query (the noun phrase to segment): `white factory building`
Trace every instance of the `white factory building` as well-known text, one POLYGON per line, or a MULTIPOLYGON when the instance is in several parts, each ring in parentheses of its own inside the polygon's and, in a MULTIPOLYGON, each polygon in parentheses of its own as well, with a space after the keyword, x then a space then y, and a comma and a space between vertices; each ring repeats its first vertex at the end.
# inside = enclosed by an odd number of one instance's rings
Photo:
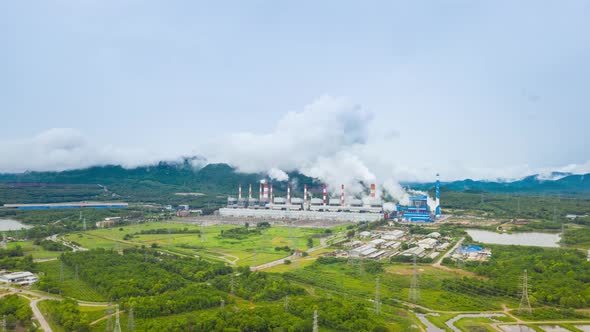
POLYGON ((0 275, 0 282, 21 285, 30 285, 38 281, 40 279, 32 273, 27 271, 21 272, 16 272, 4 274, 0 275))

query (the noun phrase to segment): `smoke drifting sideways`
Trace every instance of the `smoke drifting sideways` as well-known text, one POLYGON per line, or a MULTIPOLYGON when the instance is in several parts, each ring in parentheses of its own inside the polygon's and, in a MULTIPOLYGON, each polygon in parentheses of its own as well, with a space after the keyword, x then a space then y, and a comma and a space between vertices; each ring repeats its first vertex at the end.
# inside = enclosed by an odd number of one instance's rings
POLYGON ((368 165, 383 165, 383 152, 376 150, 389 143, 381 141, 376 144, 369 144, 373 115, 360 106, 343 97, 322 96, 298 112, 290 112, 280 119, 273 130, 262 134, 247 132, 236 133, 220 138, 223 148, 203 152, 209 161, 229 163, 241 172, 255 172, 266 173, 270 179, 278 181, 288 181, 287 172, 298 171, 302 174, 318 179, 326 184, 329 192, 337 198, 340 194, 340 186, 344 184, 347 197, 352 196, 367 198, 367 186, 372 183, 376 183, 378 188, 376 195, 378 199, 385 192, 402 204, 409 203, 409 194, 392 175, 394 167, 375 167, 382 171, 375 173, 368 165))

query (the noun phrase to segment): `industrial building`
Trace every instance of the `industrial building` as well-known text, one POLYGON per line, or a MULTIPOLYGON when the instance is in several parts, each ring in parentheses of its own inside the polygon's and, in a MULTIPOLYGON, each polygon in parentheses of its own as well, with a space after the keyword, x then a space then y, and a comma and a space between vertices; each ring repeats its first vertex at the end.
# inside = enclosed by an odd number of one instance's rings
POLYGON ((428 205, 428 196, 424 195, 414 196, 409 197, 410 203, 408 206, 397 205, 397 211, 390 217, 396 218, 402 221, 415 222, 434 222, 436 219, 441 217, 440 200, 440 187, 439 174, 437 174, 435 189, 435 206, 433 211, 431 211, 428 205))
POLYGON ((11 208, 21 210, 36 210, 59 209, 73 209, 86 208, 99 209, 122 208, 127 208, 129 203, 115 202, 69 202, 67 203, 63 203, 29 204, 4 204, 4 208, 11 208))
POLYGON ((277 219, 322 220, 347 221, 356 222, 380 220, 384 218, 382 201, 376 197, 376 187, 374 183, 370 187, 370 196, 366 203, 356 198, 347 199, 343 184, 341 188, 340 198, 333 197, 328 200, 328 193, 325 185, 322 186, 322 198, 312 198, 308 193, 308 187, 304 184, 303 197, 293 197, 290 184, 287 187, 286 197, 275 197, 272 184, 261 182, 259 188, 259 199, 252 197, 252 185, 249 185, 248 198, 242 197, 241 185, 238 186, 238 197, 227 197, 227 207, 219 210, 220 216, 235 217, 257 217, 277 219))
POLYGON ((15 284, 20 285, 30 285, 38 281, 40 279, 31 272, 25 271, 23 272, 18 272, 8 273, 0 275, 0 282, 15 284))

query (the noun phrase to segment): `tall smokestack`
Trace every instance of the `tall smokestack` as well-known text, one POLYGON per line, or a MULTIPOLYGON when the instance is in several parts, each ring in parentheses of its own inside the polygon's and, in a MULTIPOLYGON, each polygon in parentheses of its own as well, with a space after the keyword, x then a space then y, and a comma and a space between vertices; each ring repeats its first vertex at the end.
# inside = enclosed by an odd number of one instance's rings
POLYGON ((241 200, 242 198, 242 189, 241 184, 239 184, 238 193, 238 200, 241 200))
POLYGON ((326 186, 324 183, 323 188, 323 205, 325 208, 327 201, 326 202, 327 197, 327 193, 326 186))
POLYGON ((370 187, 370 198, 373 199, 375 198, 376 188, 375 184, 371 184, 370 187))
POLYGON ((264 200, 268 200, 269 196, 268 197, 269 192, 268 191, 269 187, 268 189, 268 185, 266 182, 264 185, 264 194, 263 196, 264 200))
POLYGON ((436 201, 435 214, 436 216, 440 216, 441 215, 440 204, 440 186, 439 175, 437 172, 436 177, 436 186, 435 191, 436 189, 435 195, 436 201))
POLYGON ((287 189, 287 204, 290 205, 291 203, 291 188, 290 184, 288 184, 287 189))
POLYGON ((249 184, 249 200, 253 199, 252 198, 252 184, 249 184))
POLYGON ((307 207, 307 186, 308 185, 304 184, 304 196, 303 198, 304 202, 303 209, 305 210, 307 207))
POLYGON ((344 184, 342 184, 341 187, 341 206, 344 207, 345 203, 345 197, 344 188, 344 184))
POLYGON ((273 184, 270 184, 270 201, 272 204, 273 200, 273 184))
POLYGON ((262 201, 263 196, 262 191, 262 183, 263 182, 259 183, 259 201, 262 201))

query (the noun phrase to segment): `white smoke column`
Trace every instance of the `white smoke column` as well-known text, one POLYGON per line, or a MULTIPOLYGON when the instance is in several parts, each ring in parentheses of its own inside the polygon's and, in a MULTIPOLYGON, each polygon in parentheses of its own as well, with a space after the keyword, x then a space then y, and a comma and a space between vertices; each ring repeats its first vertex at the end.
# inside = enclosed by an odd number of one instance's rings
POLYGON ((402 187, 399 183, 392 178, 388 178, 383 184, 383 189, 402 205, 407 205, 410 203, 409 199, 410 195, 402 187))
POLYGON ((281 181, 288 181, 289 178, 287 173, 280 169, 276 168, 271 168, 267 173, 270 178, 274 180, 281 181))

